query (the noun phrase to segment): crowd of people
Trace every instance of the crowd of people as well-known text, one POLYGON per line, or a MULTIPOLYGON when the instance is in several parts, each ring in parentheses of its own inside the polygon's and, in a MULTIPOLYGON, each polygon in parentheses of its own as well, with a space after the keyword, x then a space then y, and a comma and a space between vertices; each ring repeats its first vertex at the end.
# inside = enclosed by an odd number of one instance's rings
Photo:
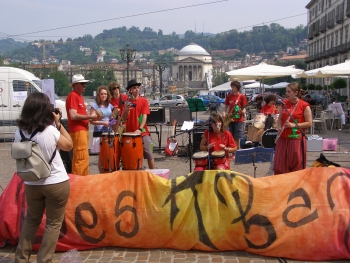
MULTIPOLYGON (((72 173, 83 176, 89 175, 89 124, 94 126, 90 151, 99 154, 98 167, 100 173, 105 172, 101 158, 101 150, 102 136, 107 133, 123 134, 128 133, 141 137, 143 158, 147 160, 149 169, 155 169, 155 163, 151 147, 150 132, 147 125, 147 116, 151 113, 147 99, 139 95, 141 83, 131 79, 127 85, 127 95, 120 92, 120 85, 116 82, 111 82, 108 86, 98 86, 95 101, 88 110, 85 105, 83 95, 87 82, 83 75, 77 74, 72 77, 71 90, 66 100, 66 109, 58 109, 67 111, 69 134, 60 122, 60 114, 53 112, 49 101, 45 94, 41 93, 30 94, 25 102, 22 112, 18 121, 18 130, 15 135, 15 141, 20 141, 19 129, 29 137, 35 128, 40 131, 33 137, 39 144, 46 158, 59 149, 67 151, 73 149, 72 168, 72 173)), ((59 153, 53 160, 51 174, 48 178, 35 181, 25 182, 25 191, 28 208, 16 252, 15 262, 28 262, 30 257, 34 239, 45 210, 47 219, 45 231, 42 244, 38 252, 38 262, 48 262, 52 259, 59 233, 63 220, 65 207, 70 193, 68 176, 59 153)), ((285 99, 273 94, 257 97, 255 107, 257 111, 268 118, 273 116, 278 133, 275 141, 274 174, 280 174, 300 170, 306 168, 306 129, 312 126, 312 112, 316 106, 309 95, 302 99, 303 93, 300 85, 294 82, 287 85, 285 99)), ((231 81, 231 93, 226 96, 222 115, 213 112, 210 116, 209 128, 205 130, 199 146, 200 151, 207 152, 209 156, 219 156, 220 162, 209 162, 203 169, 230 170, 230 163, 235 154, 241 147, 241 142, 245 135, 245 127, 246 109, 248 105, 246 96, 240 92, 241 88, 240 81, 231 81)), ((342 121, 343 127, 348 116, 344 114, 342 121)))

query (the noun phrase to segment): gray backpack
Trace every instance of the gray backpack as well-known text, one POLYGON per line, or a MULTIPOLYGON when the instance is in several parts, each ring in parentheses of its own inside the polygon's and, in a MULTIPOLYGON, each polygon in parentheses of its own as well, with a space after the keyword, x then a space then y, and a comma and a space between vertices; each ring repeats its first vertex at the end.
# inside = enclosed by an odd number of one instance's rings
POLYGON ((50 176, 51 170, 51 163, 56 154, 56 149, 55 149, 49 162, 46 161, 39 146, 36 142, 31 140, 35 135, 38 131, 38 129, 33 131, 29 139, 25 137, 21 130, 19 130, 21 137, 21 142, 13 142, 11 150, 11 156, 16 160, 17 174, 25 181, 35 181, 46 178, 50 176))

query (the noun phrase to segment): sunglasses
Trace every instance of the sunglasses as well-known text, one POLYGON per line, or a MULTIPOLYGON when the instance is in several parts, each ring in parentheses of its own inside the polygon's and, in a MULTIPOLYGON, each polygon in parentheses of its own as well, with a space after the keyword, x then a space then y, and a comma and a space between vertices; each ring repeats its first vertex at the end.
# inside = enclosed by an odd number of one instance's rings
POLYGON ((119 88, 119 87, 113 87, 112 90, 120 89, 119 88))

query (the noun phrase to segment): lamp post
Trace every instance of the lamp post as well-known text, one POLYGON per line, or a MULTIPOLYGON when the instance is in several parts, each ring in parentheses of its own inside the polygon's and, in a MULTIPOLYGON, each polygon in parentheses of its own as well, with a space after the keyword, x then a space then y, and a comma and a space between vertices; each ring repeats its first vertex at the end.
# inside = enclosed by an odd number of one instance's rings
POLYGON ((156 69, 159 73, 160 85, 160 97, 162 97, 162 74, 165 68, 165 63, 163 62, 156 62, 156 69))
POLYGON ((127 82, 129 82, 129 62, 131 62, 135 59, 136 53, 136 49, 130 49, 130 45, 128 44, 126 44, 126 50, 122 49, 120 49, 121 59, 125 61, 126 61, 127 65, 127 82))

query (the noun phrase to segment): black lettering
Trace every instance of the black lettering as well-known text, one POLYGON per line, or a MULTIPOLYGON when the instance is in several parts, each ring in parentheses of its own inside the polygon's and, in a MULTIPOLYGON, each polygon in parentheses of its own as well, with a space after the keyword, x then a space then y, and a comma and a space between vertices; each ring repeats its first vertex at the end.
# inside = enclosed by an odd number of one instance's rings
POLYGON ((75 211, 75 223, 77 230, 79 234, 83 240, 89 243, 96 244, 103 240, 105 237, 105 231, 103 231, 103 232, 99 238, 96 238, 86 235, 84 231, 83 232, 83 227, 88 229, 92 229, 97 225, 98 219, 97 214, 94 208, 90 203, 86 202, 84 202, 77 206, 76 210, 75 211), (89 211, 93 217, 93 221, 90 225, 85 222, 82 217, 81 212, 83 211, 89 211))
POLYGON ((127 197, 132 197, 136 202, 136 197, 134 193, 130 191, 124 191, 122 192, 121 192, 117 199, 116 204, 115 211, 115 215, 118 217, 123 213, 127 211, 132 212, 130 213, 134 214, 135 220, 134 227, 130 233, 121 230, 121 223, 120 219, 115 225, 117 233, 121 236, 128 238, 134 237, 138 232, 139 230, 139 225, 137 213, 135 208, 130 206, 124 206, 120 208, 120 205, 123 199, 127 197))
POLYGON ((300 221, 293 222, 288 219, 288 215, 291 210, 301 207, 303 208, 307 208, 311 211, 311 202, 309 197, 307 193, 304 189, 300 188, 291 193, 288 199, 288 203, 293 199, 299 197, 303 198, 304 204, 295 204, 290 206, 283 212, 282 217, 283 220, 286 225, 292 228, 296 228, 302 226, 315 220, 318 218, 318 214, 316 210, 309 215, 299 220, 300 221))

